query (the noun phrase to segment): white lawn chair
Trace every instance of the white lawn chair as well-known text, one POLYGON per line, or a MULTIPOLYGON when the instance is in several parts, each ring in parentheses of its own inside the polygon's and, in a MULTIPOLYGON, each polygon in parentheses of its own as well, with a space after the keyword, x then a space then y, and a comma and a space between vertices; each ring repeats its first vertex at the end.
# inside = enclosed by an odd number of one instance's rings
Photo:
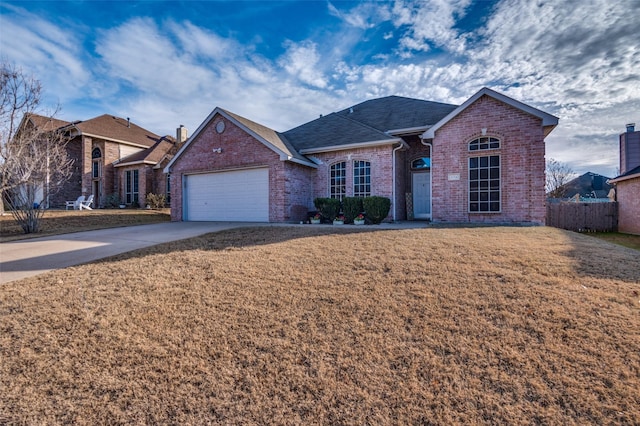
POLYGON ((85 196, 81 195, 74 201, 66 201, 65 204, 65 210, 68 210, 69 207, 73 207, 74 211, 80 208, 81 203, 85 201, 85 196))
POLYGON ((94 196, 92 193, 85 201, 81 201, 79 205, 79 210, 85 209, 89 210, 93 210, 92 209, 91 205, 93 204, 94 196))

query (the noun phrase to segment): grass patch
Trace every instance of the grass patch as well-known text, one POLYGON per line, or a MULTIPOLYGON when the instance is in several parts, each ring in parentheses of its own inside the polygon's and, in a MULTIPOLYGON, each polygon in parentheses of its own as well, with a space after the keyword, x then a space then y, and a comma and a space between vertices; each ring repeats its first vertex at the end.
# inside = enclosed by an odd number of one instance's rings
POLYGON ((600 232, 596 233, 592 233, 586 234, 592 236, 611 243, 619 245, 637 250, 640 250, 640 235, 636 235, 620 233, 616 232, 600 232))
POLYGON ((0 243, 23 239, 63 234, 75 232, 117 227, 147 224, 170 221, 170 209, 153 210, 135 209, 95 209, 93 210, 47 210, 41 220, 40 232, 33 234, 25 234, 16 222, 11 214, 7 212, 4 216, 0 216, 0 243))
POLYGON ((640 424, 640 276, 635 252, 583 235, 550 228, 483 228, 387 230, 323 227, 268 227, 237 229, 158 246, 0 286, 0 423, 151 424, 480 424, 640 424))

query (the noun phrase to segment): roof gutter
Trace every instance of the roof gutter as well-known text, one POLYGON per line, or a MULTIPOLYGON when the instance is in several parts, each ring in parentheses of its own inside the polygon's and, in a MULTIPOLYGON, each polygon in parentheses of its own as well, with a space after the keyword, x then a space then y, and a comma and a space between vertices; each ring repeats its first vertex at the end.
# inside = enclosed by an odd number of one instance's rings
POLYGON ((303 149, 299 151, 302 154, 310 154, 328 152, 346 150, 361 148, 365 148, 372 147, 389 145, 397 143, 403 143, 402 139, 398 138, 392 138, 394 139, 389 139, 377 141, 373 141, 341 145, 333 146, 327 146, 316 148, 303 149))

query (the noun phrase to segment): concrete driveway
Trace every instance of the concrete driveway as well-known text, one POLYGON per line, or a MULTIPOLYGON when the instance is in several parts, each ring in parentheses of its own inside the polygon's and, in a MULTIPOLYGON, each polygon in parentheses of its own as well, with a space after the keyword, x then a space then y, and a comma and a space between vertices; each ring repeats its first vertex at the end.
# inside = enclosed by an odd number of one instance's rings
POLYGON ((40 274, 51 270, 63 268, 97 260, 114 255, 166 242, 179 240, 228 229, 256 225, 249 223, 193 222, 169 222, 163 223, 88 231, 5 243, 0 244, 0 284, 5 283, 40 274))

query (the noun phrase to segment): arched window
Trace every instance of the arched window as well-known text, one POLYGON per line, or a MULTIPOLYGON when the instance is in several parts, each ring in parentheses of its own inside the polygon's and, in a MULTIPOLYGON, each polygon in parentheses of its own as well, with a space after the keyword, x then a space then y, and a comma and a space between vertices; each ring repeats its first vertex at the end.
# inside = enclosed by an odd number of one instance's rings
POLYGON ((427 157, 420 157, 422 158, 415 159, 411 164, 411 169, 414 170, 426 170, 430 169, 431 165, 431 158, 427 157))
POLYGON ((501 141, 495 137, 483 136, 469 142, 468 147, 469 152, 474 152, 477 156, 469 156, 469 213, 501 213, 501 156, 496 153, 482 153, 478 151, 496 150, 501 148, 501 141))
POLYGON ((471 151, 498 149, 500 148, 500 140, 496 138, 492 137, 481 137, 476 139, 469 142, 468 150, 471 151))
POLYGON ((101 159, 102 157, 101 150, 97 147, 92 150, 92 178, 97 179, 101 177, 102 163, 101 159))

